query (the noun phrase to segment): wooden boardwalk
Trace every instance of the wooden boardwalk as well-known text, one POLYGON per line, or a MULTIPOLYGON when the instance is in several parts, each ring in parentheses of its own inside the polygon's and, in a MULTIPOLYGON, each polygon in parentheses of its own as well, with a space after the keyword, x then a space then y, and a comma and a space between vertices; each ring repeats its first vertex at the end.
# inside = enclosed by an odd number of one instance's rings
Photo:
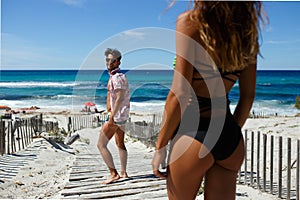
MULTIPOLYGON (((86 149, 76 155, 76 159, 73 164, 71 173, 68 182, 61 193, 61 199, 76 199, 80 198, 95 199, 167 199, 166 182, 165 180, 159 179, 153 176, 151 168, 151 163, 153 152, 150 152, 149 149, 138 147, 131 142, 127 142, 128 158, 128 163, 127 170, 129 178, 125 179, 121 179, 111 184, 105 185, 101 183, 104 180, 109 176, 109 172, 96 147, 94 136, 88 135, 84 135, 90 139, 91 143, 84 148, 86 149)), ((109 148, 112 152, 116 167, 119 169, 120 167, 118 152, 113 140, 109 144, 109 148)))
POLYGON ((28 164, 28 162, 29 162, 35 159, 37 155, 31 152, 22 151, 11 155, 8 155, 0 156, 0 183, 3 183, 11 179, 16 176, 20 168, 28 164))
POLYGON ((21 150, 16 153, 10 154, 6 154, 2 156, 0 156, 0 184, 13 179, 18 173, 20 169, 24 166, 28 165, 28 164, 36 159, 42 147, 43 149, 47 142, 41 143, 41 141, 35 141, 29 145, 26 149, 21 150))

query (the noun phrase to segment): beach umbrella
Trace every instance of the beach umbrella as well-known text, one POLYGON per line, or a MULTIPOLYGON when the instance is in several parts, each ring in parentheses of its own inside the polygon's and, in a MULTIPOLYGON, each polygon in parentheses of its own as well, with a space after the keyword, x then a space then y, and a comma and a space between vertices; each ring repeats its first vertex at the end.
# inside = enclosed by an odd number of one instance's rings
POLYGON ((8 110, 12 109, 8 106, 4 105, 0 105, 0 109, 3 110, 1 109, 5 110, 3 109, 10 109, 8 110))
POLYGON ((85 104, 83 105, 91 107, 89 106, 95 106, 96 104, 92 102, 85 102, 85 104))

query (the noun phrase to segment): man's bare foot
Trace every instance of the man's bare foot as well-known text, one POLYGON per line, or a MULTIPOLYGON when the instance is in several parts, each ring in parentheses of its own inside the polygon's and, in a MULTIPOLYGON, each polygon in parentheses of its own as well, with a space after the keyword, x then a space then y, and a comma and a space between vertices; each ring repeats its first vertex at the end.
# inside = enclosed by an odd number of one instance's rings
POLYGON ((121 178, 128 178, 128 174, 125 172, 121 172, 120 175, 121 178))
POLYGON ((105 184, 109 184, 115 182, 115 181, 120 179, 120 175, 118 174, 116 175, 112 176, 114 175, 109 176, 111 177, 101 183, 105 184))

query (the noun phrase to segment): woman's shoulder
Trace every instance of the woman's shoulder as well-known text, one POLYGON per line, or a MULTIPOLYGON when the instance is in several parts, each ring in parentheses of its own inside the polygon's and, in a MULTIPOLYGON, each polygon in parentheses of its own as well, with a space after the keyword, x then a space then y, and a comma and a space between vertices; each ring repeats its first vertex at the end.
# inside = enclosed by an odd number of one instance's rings
POLYGON ((191 11, 186 11, 178 15, 177 19, 177 23, 186 23, 191 21, 190 18, 191 11))
POLYGON ((198 32, 198 30, 195 25, 195 24, 192 20, 190 16, 191 12, 192 11, 188 11, 181 13, 177 18, 176 27, 176 31, 186 34, 191 36, 198 32))

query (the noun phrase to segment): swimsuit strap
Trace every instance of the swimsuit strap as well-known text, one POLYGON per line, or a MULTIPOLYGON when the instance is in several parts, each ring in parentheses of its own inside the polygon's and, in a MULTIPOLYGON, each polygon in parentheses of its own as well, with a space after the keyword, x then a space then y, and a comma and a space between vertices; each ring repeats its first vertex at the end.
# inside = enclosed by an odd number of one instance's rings
MULTIPOLYGON (((211 111, 211 98, 204 97, 200 96, 197 96, 197 100, 200 112, 200 114, 202 114, 206 112, 211 111)), ((228 109, 229 109, 230 99, 229 101, 228 95, 227 93, 226 97, 222 97, 214 98, 214 100, 216 100, 226 98, 227 108, 228 109)))
MULTIPOLYGON (((237 77, 238 79, 241 73, 241 70, 235 70, 237 71, 230 72, 219 72, 221 73, 221 77, 234 83, 237 81, 227 76, 233 75, 237 77)), ((220 71, 220 67, 219 70, 220 71)))
MULTIPOLYGON (((223 72, 221 68, 218 68, 219 71, 222 78, 230 81, 234 83, 237 81, 233 79, 228 76, 233 75, 237 77, 238 79, 241 73, 241 70, 237 70, 232 72, 223 72)), ((215 78, 217 78, 219 74, 214 74, 216 73, 211 71, 213 70, 202 70, 201 68, 201 73, 208 74, 208 76, 204 78, 202 77, 193 77, 193 80, 205 80, 203 79, 207 80, 215 78)), ((199 73, 199 71, 198 70, 194 68, 194 72, 199 73)))

